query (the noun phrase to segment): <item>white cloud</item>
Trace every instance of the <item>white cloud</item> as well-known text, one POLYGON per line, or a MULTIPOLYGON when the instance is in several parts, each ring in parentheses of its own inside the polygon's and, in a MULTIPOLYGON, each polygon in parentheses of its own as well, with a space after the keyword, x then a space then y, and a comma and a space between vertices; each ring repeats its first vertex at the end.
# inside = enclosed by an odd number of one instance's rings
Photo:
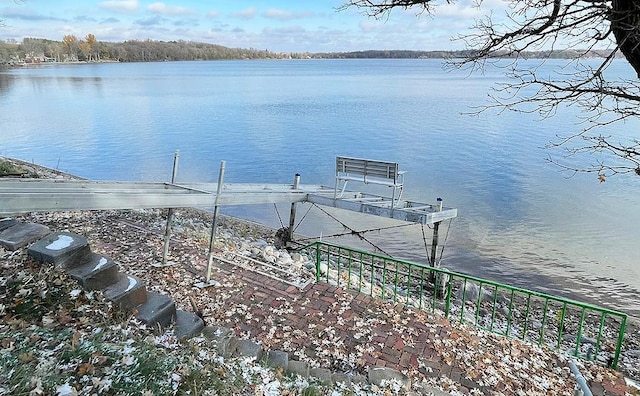
POLYGON ((384 27, 384 23, 378 21, 368 20, 364 20, 359 23, 359 27, 362 31, 366 32, 370 32, 379 30, 383 28, 384 27))
POLYGON ((216 18, 220 16, 220 12, 216 11, 210 11, 205 15, 209 18, 216 18))
POLYGON ((151 4, 147 6, 147 10, 153 13, 165 15, 183 15, 192 13, 191 9, 184 7, 180 7, 168 6, 162 2, 157 2, 151 4))
POLYGON ((117 12, 124 13, 132 12, 137 10, 139 6, 138 0, 110 0, 108 1, 104 1, 99 4, 100 7, 106 9, 117 12))
POLYGON ((264 17, 274 19, 285 21, 289 21, 290 20, 303 18, 310 17, 314 15, 314 13, 310 11, 292 12, 283 10, 275 9, 269 9, 264 13, 264 17))
POLYGON ((257 8, 253 7, 243 10, 242 10, 233 14, 233 16, 240 18, 246 19, 250 19, 254 17, 257 12, 257 8))

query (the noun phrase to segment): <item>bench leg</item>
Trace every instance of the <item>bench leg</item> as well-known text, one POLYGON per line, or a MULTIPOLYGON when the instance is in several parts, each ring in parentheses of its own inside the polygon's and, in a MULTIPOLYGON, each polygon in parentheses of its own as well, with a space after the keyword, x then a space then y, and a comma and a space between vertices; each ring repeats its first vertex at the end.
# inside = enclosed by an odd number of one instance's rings
POLYGON ((340 180, 338 179, 336 179, 334 191, 334 199, 338 198, 342 198, 344 193, 346 189, 347 183, 349 181, 344 181, 344 183, 341 188, 339 196, 338 193, 338 189, 340 184, 340 180))
POLYGON ((399 186, 400 187, 394 186, 393 188, 392 205, 392 209, 398 205, 402 197, 403 189, 403 185, 399 186), (398 191, 397 196, 396 198, 396 191, 398 191))

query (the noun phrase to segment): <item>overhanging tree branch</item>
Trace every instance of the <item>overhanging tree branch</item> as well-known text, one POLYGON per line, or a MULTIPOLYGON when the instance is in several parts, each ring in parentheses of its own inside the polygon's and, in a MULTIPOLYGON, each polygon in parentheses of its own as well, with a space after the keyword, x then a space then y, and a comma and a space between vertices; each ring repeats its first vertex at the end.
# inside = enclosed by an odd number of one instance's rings
MULTIPOLYGON (((494 103, 481 109, 513 110, 528 113, 537 113, 543 117, 551 117, 562 106, 579 106, 582 110, 580 130, 559 138, 551 147, 567 147, 567 155, 590 153, 598 158, 595 166, 567 167, 575 171, 597 172, 603 181, 607 175, 631 172, 640 175, 640 155, 637 141, 626 137, 602 136, 596 132, 601 127, 640 118, 640 14, 640 0, 504 0, 504 15, 488 10, 481 0, 476 5, 485 14, 473 24, 471 33, 460 34, 455 38, 466 45, 468 57, 450 60, 449 66, 456 67, 484 68, 487 62, 493 62, 504 69, 510 79, 508 83, 496 87, 490 94, 494 103), (560 69, 551 74, 540 74, 538 67, 529 65, 521 66, 520 61, 530 51, 546 51, 548 59, 555 51, 568 51, 574 54, 567 64, 574 69, 560 69), (639 78, 628 80, 606 73, 618 53, 624 56, 639 78), (581 60, 600 56, 601 61, 595 66, 581 60), (511 58, 511 62, 504 62, 505 57, 511 58)), ((367 15, 378 17, 390 13, 392 9, 417 7, 419 11, 437 16, 437 7, 452 2, 444 0, 350 0, 343 7, 357 7, 367 15)))

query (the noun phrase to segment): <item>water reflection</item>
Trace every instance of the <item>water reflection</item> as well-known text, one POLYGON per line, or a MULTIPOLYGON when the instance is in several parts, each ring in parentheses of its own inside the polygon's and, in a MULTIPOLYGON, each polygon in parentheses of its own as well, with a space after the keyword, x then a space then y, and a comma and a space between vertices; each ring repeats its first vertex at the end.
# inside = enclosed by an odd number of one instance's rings
POLYGON ((13 86, 15 82, 15 78, 13 74, 12 73, 8 73, 1 70, 0 71, 0 98, 8 96, 8 94, 10 90, 13 86))

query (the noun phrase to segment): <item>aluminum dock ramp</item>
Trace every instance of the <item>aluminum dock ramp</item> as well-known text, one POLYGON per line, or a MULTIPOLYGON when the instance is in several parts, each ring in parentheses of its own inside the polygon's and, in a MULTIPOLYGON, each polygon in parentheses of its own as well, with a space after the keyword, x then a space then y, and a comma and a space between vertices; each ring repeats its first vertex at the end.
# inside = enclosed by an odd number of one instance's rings
POLYGON ((217 196, 218 183, 187 183, 183 184, 161 183, 117 182, 34 179, 10 179, 0 179, 0 215, 7 216, 30 212, 88 210, 203 207, 257 204, 296 203, 306 202, 400 220, 425 224, 431 224, 456 217, 458 210, 445 208, 438 210, 435 203, 433 205, 408 201, 397 201, 392 209, 390 201, 384 197, 357 192, 347 191, 340 197, 334 197, 334 188, 320 185, 266 184, 244 183, 223 183, 220 195, 217 196))

